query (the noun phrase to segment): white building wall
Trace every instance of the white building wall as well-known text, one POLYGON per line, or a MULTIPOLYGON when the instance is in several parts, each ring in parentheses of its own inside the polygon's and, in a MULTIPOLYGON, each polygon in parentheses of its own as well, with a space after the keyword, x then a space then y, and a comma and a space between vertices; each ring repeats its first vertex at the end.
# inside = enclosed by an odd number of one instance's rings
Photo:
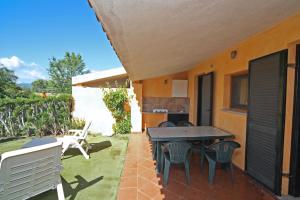
POLYGON ((131 110, 131 126, 132 124, 131 132, 142 132, 142 114, 141 109, 138 104, 138 100, 137 102, 136 96, 134 92, 134 88, 132 87, 131 87, 128 92, 129 96, 131 96, 130 102, 131 110))
POLYGON ((96 133, 100 133, 105 136, 109 136, 113 135, 112 126, 115 121, 112 116, 110 112, 105 105, 102 99, 103 95, 102 90, 99 88, 82 87, 78 86, 72 86, 72 95, 75 102, 73 114, 74 117, 86 120, 91 120, 92 124, 90 130, 92 132, 96 133))
MULTIPOLYGON (((105 136, 109 136, 113 135, 112 126, 115 122, 110 112, 107 108, 102 99, 103 95, 102 89, 98 88, 85 87, 77 86, 72 86, 72 94, 75 103, 74 107, 73 116, 76 118, 87 120, 91 120, 92 124, 90 130, 95 133, 100 133, 105 136)), ((134 93, 133 88, 129 88, 128 94, 133 97, 130 101, 131 111, 131 119, 132 127, 131 132, 141 132, 142 128, 142 114, 134 93)))

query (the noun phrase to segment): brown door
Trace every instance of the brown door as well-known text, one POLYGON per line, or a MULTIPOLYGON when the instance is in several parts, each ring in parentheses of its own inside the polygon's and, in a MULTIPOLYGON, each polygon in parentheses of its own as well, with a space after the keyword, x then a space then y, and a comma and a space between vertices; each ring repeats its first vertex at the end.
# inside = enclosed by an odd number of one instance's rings
POLYGON ((210 126, 212 125, 213 103, 213 87, 214 75, 212 71, 211 73, 199 76, 198 79, 198 97, 197 116, 197 125, 200 126, 210 126))

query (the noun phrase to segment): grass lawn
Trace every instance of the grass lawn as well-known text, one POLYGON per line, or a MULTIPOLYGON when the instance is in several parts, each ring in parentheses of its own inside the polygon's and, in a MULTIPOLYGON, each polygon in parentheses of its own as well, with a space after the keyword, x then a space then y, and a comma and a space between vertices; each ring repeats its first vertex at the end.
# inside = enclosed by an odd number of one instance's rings
MULTIPOLYGON (((105 200, 116 199, 119 184, 128 142, 128 136, 123 136, 105 137, 92 135, 87 139, 92 146, 90 153, 91 158, 87 161, 77 149, 72 149, 67 151, 62 160, 63 165, 62 176, 63 186, 66 199, 71 200, 95 200, 101 199, 105 200)), ((26 142, 30 141, 30 137, 29 138, 21 139, 0 143, 0 154, 4 152, 20 148, 26 142)), ((35 200, 53 200, 57 199, 56 189, 52 191, 49 191, 33 198, 35 200)))

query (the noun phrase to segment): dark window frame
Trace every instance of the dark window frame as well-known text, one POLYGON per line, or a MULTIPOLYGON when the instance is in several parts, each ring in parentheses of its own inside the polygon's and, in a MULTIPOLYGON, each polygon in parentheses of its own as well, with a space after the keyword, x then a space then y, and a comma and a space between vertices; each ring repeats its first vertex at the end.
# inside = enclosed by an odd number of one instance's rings
MULTIPOLYGON (((249 80, 248 73, 244 73, 242 74, 237 75, 233 75, 231 76, 230 95, 230 109, 244 110, 245 112, 248 108, 248 102, 247 100, 247 104, 240 104, 235 101, 237 100, 233 98, 240 95, 234 95, 233 93, 237 91, 234 91, 234 87, 236 90, 237 88, 235 85, 242 80, 246 78, 248 83, 248 78, 249 80)), ((248 90, 247 93, 247 99, 248 97, 248 90)), ((247 86, 247 91, 248 89, 248 85, 247 86)))

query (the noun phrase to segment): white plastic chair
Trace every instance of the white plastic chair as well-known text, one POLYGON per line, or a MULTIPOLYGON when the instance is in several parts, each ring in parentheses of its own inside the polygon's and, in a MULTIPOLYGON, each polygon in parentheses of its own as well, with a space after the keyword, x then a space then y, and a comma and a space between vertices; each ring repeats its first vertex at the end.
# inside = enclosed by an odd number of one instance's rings
POLYGON ((70 136, 65 136, 62 138, 58 138, 57 137, 58 141, 62 141, 63 145, 63 147, 62 154, 63 154, 70 148, 76 148, 80 150, 80 151, 86 159, 89 159, 88 151, 91 147, 87 141, 86 139, 88 134, 88 131, 91 125, 91 121, 87 121, 83 129, 81 130, 74 129, 70 130, 69 129, 69 133, 74 133, 74 135, 70 136), (85 144, 86 146, 86 150, 83 149, 83 145, 85 144))
POLYGON ((4 153, 1 155, 0 168, 0 200, 22 200, 27 199, 52 189, 57 189, 58 199, 63 200, 65 199, 61 181, 60 172, 62 168, 61 157, 62 146, 61 142, 55 142, 53 143, 47 144, 34 147, 21 149, 4 153))

